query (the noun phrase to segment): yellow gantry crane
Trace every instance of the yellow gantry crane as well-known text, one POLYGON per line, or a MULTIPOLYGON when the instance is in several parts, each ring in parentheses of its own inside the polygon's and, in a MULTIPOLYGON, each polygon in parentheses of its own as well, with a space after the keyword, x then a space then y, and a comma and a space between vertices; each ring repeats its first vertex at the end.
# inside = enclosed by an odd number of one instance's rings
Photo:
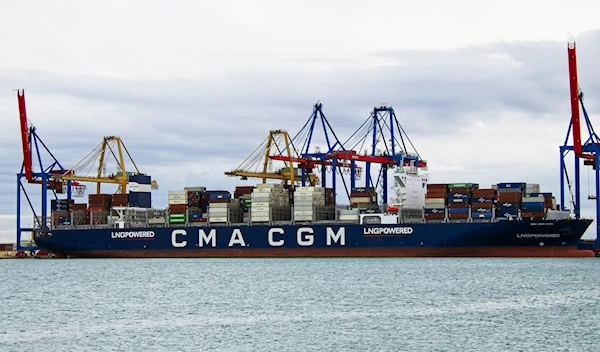
MULTIPOLYGON (((130 175, 139 174, 140 172, 120 137, 112 136, 108 136, 103 138, 102 142, 72 168, 68 170, 63 174, 54 176, 54 178, 63 182, 68 181, 85 182, 96 183, 96 194, 101 193, 101 183, 117 184, 119 189, 114 193, 126 193, 130 175), (107 161, 113 159, 116 163, 117 172, 110 174, 106 174, 107 161), (126 172, 125 156, 127 156, 135 171, 131 172, 126 172), (95 175, 90 175, 93 169, 95 175)), ((151 184, 152 189, 158 189, 158 183, 152 179, 151 184)))
MULTIPOLYGON (((284 167, 272 172, 272 161, 270 157, 273 155, 286 155, 290 158, 298 158, 298 153, 291 143, 291 139, 288 133, 282 130, 271 130, 269 134, 257 148, 234 170, 225 172, 225 175, 241 177, 242 179, 253 178, 260 178, 264 184, 267 179, 273 179, 282 180, 283 185, 289 182, 292 184, 301 181, 301 169, 294 167, 294 162, 284 162, 284 167)), ((310 173, 306 175, 311 185, 318 184, 319 178, 314 174, 310 173)))

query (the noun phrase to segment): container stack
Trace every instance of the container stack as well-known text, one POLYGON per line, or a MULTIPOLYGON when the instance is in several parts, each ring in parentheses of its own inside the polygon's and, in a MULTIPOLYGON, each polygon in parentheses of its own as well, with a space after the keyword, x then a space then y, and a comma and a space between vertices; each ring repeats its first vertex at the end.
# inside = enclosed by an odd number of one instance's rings
POLYGON ((524 219, 541 219, 545 217, 545 198, 542 196, 526 196, 522 198, 522 210, 521 217, 524 219))
POLYGON ((540 197, 540 196, 544 198, 544 209, 546 210, 551 209, 555 209, 556 207, 556 202, 555 198, 551 192, 547 192, 541 193, 543 192, 539 192, 537 193, 532 193, 527 195, 527 196, 534 197, 540 197))
POLYGON ((187 219, 187 190, 169 190, 168 193, 168 220, 169 224, 182 224, 186 223, 187 219))
POLYGON ((70 210, 72 218, 72 225, 85 225, 90 223, 90 214, 87 210, 87 204, 83 203, 78 204, 73 202, 70 206, 70 210))
POLYGON ((52 217, 52 223, 54 226, 63 225, 70 225, 71 223, 70 213, 73 202, 66 199, 60 199, 56 200, 51 200, 50 206, 52 217))
POLYGON ((255 186, 237 186, 234 192, 234 198, 240 199, 243 213, 243 217, 242 221, 248 223, 246 222, 250 222, 251 197, 254 187, 255 186))
POLYGON ((310 221, 333 220, 335 217, 335 210, 334 206, 326 205, 326 189, 322 187, 304 186, 306 187, 297 187, 293 194, 294 206, 294 221, 310 221))
POLYGON ((231 194, 227 191, 208 191, 209 199, 209 205, 208 218, 210 223, 238 223, 242 221, 242 207, 239 199, 232 199, 231 194))
POLYGON ((425 197, 425 220, 430 221, 440 221, 444 220, 446 216, 446 212, 447 198, 448 189, 446 184, 427 184, 427 191, 425 197))
POLYGON ((281 221, 287 221, 291 220, 291 212, 289 198, 289 191, 284 188, 282 184, 269 184, 258 184, 251 194, 251 222, 258 222, 281 221))
POLYGON ((522 207, 523 194, 526 188, 526 183, 498 183, 496 186, 497 195, 496 218, 505 219, 511 219, 519 217, 522 207))
POLYGON ((379 208, 377 201, 377 195, 376 191, 374 187, 356 187, 351 189, 350 200, 350 204, 351 208, 355 209, 359 209, 359 212, 363 212, 371 210, 375 210, 379 208))
POLYGON ((448 218, 451 220, 465 220, 469 219, 469 208, 471 201, 473 189, 478 189, 478 184, 466 183, 455 183, 448 185, 448 218))
POLYGON ((151 208, 151 177, 147 175, 141 174, 129 175, 129 205, 133 207, 151 208))
POLYGON ((496 199, 496 191, 492 188, 480 188, 472 191, 471 204, 471 219, 479 221, 491 221, 494 217, 494 212, 493 212, 496 199))
POLYGON ((207 218, 208 206, 208 202, 203 199, 206 188, 204 187, 184 187, 184 191, 186 192, 187 196, 187 212, 188 222, 193 223, 206 222, 207 218))
POLYGON ((335 206, 335 193, 333 189, 334 188, 326 188, 325 191, 325 205, 328 206, 335 206))
POLYGON ((110 209, 110 207, 112 196, 109 194, 89 194, 88 196, 88 200, 89 210, 92 211, 106 211, 110 209))
POLYGON ((111 207, 122 206, 126 207, 129 206, 129 195, 127 194, 113 194, 111 198, 110 208, 111 207))

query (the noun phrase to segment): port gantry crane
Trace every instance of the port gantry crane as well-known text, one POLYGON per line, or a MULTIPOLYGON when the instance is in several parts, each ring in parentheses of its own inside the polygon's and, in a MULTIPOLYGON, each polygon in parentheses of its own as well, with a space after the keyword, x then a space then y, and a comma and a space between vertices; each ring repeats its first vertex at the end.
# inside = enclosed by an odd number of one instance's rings
MULTIPOLYGON (((288 146, 300 145, 300 152, 298 157, 292 157, 280 154, 270 156, 271 159, 289 162, 298 162, 298 167, 301 171, 301 185, 306 186, 306 175, 314 169, 320 169, 321 175, 321 187, 327 187, 327 171, 331 172, 331 186, 334 191, 334 200, 336 196, 337 178, 337 174, 350 173, 350 163, 330 159, 328 155, 337 148, 345 150, 322 110, 322 104, 319 100, 313 107, 313 111, 301 129, 289 142, 288 146), (325 141, 326 145, 315 145, 315 138, 320 142, 325 141), (321 152, 321 148, 326 148, 325 152, 321 152), (318 137, 319 129, 322 135, 318 137)), ((354 178, 360 178, 362 169, 359 167, 354 169, 354 178)), ((347 196, 350 195, 344 179, 342 179, 347 196)), ((313 185, 316 183, 312 182, 309 184, 313 185)))
MULTIPOLYGON (((96 194, 101 193, 101 183, 114 184, 118 186, 115 193, 127 194, 127 187, 130 175, 141 174, 138 168, 121 138, 116 136, 106 136, 94 149, 74 166, 70 169, 59 175, 53 175, 52 178, 62 182, 68 181, 96 183, 96 194), (107 166, 111 160, 115 163, 116 172, 108 174, 106 172, 107 166), (128 171, 125 155, 136 171, 128 171), (89 174, 94 171, 94 175, 89 174)), ((151 184, 151 189, 158 189, 158 182, 152 179, 151 184)))
POLYGON ((356 162, 365 162, 365 187, 381 188, 383 206, 387 206, 388 198, 388 170, 400 166, 412 166, 416 168, 427 168, 427 163, 422 159, 399 122, 392 107, 382 103, 379 107, 375 107, 368 118, 352 135, 349 139, 342 144, 348 149, 339 148, 327 154, 327 158, 345 163, 350 162, 351 188, 356 187, 355 169, 357 168, 356 162), (376 182, 372 182, 371 163, 380 164, 380 168, 376 182), (366 143, 370 143, 368 151, 361 154, 356 150, 363 150, 366 143), (413 148, 414 152, 408 152, 407 143, 413 148))
MULTIPOLYGON (((49 231, 48 206, 48 192, 52 195, 53 199, 59 199, 58 195, 66 193, 66 199, 70 200, 74 197, 83 197, 87 186, 80 182, 90 182, 97 183, 96 192, 100 193, 100 183, 110 183, 119 185, 117 192, 125 193, 129 174, 140 173, 123 143, 119 137, 105 137, 101 143, 81 161, 72 168, 68 169, 64 168, 37 133, 36 127, 28 121, 26 109, 25 94, 24 89, 18 89, 17 95, 23 158, 21 169, 17 176, 17 197, 16 226, 17 250, 37 250, 32 240, 24 247, 21 242, 23 233, 29 234, 32 238, 36 231, 45 232, 49 231), (33 214, 33 225, 29 227, 21 227, 22 212, 21 205, 23 196, 26 200, 33 214), (41 201, 38 212, 26 188, 26 184, 32 184, 41 185, 41 201), (109 156, 114 157, 117 165, 117 172, 110 175, 103 175, 107 160, 109 156), (82 173, 85 167, 92 167, 95 160, 99 161, 96 176, 83 176, 82 173), (125 166, 124 150, 134 166, 136 172, 127 172, 125 166), (36 162, 38 170, 34 170, 34 155, 36 162), (46 164, 48 158, 50 163, 46 164)), ((158 185, 156 181, 151 181, 151 189, 157 189, 158 185)))
POLYGON ((575 42, 571 42, 567 44, 568 56, 569 82, 571 113, 571 118, 564 144, 560 148, 560 167, 561 171, 560 182, 560 206, 562 210, 568 210, 565 206, 565 178, 566 178, 571 196, 571 211, 576 219, 580 219, 581 213, 580 158, 585 166, 592 166, 595 176, 595 196, 588 197, 595 200, 596 215, 595 219, 596 227, 596 240, 592 242, 586 241, 580 241, 577 248, 582 249, 592 250, 596 256, 600 256, 600 239, 598 235, 600 227, 600 161, 598 157, 600 153, 600 139, 594 130, 583 102, 583 93, 580 89, 578 81, 576 47, 575 42), (571 189, 565 162, 565 157, 571 151, 573 151, 574 157, 574 176, 575 190, 574 195, 571 189), (583 115, 588 134, 586 141, 582 143, 581 134, 581 119, 580 108, 583 112, 583 115), (572 145, 568 145, 569 136, 572 136, 572 145))
POLYGON ((308 176, 308 180, 312 185, 320 182, 317 176, 311 173, 307 175, 299 173, 299 169, 294 166, 294 164, 298 158, 298 152, 291 142, 290 137, 287 131, 279 130, 271 130, 269 134, 257 148, 238 166, 233 170, 225 172, 224 175, 231 176, 240 177, 244 180, 250 178, 260 178, 264 184, 269 179, 281 180, 283 184, 287 184, 289 181, 292 186, 302 178, 302 183, 308 176), (275 171, 272 170, 273 167, 271 159, 273 155, 281 155, 285 153, 284 167, 280 168, 275 171))
POLYGON ((16 226, 17 250, 25 250, 32 251, 37 249, 33 241, 33 235, 36 230, 48 230, 48 193, 51 192, 56 200, 58 194, 67 193, 67 197, 71 200, 73 188, 79 193, 82 186, 69 180, 66 185, 61 181, 54 180, 53 176, 63 174, 67 171, 59 162, 39 136, 36 127, 29 123, 26 110, 25 93, 24 89, 18 89, 17 93, 23 160, 20 172, 17 175, 17 197, 16 226), (21 227, 22 214, 21 210, 22 196, 26 200, 33 214, 33 223, 31 227, 21 227), (27 191, 26 184, 32 184, 41 185, 41 201, 38 213, 27 191), (27 245, 22 246, 22 235, 25 233, 29 234, 30 238, 27 245), (49 159, 49 165, 45 166, 46 159, 49 159), (36 161, 34 170, 34 156, 36 161))

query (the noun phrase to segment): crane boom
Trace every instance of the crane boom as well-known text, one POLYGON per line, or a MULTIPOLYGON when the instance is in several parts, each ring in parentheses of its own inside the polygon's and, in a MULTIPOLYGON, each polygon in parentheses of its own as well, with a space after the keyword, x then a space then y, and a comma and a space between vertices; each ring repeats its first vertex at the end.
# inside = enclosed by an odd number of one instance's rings
POLYGON ((22 146, 25 176, 27 181, 32 181, 33 179, 31 148, 29 137, 29 130, 27 118, 24 89, 20 89, 22 90, 17 90, 18 104, 19 109, 20 123, 22 146))
POLYGON ((574 152, 579 157, 582 153, 582 149, 579 104, 579 92, 576 57, 576 49, 575 42, 568 43, 568 56, 569 78, 570 88, 571 114, 572 128, 574 152))

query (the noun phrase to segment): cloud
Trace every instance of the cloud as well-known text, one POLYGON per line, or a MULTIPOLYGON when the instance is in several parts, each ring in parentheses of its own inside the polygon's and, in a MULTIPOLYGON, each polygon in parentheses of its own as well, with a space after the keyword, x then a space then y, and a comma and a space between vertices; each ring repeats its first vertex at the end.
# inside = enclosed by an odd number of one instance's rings
MULTIPOLYGON (((3 151, 0 162, 5 173, 0 178, 0 214, 13 215, 16 189, 15 176, 22 162, 16 101, 11 89, 26 87, 29 118, 53 153, 66 168, 72 167, 108 135, 117 135, 122 138, 140 170, 151 174, 162 186, 153 198, 157 206, 166 204, 166 190, 189 186, 205 186, 215 189, 232 189, 237 185, 255 183, 259 180, 241 181, 222 174, 241 163, 262 141, 271 129, 285 129, 293 136, 306 122, 316 101, 321 100, 324 112, 339 138, 344 141, 367 119, 374 106, 385 103, 393 107, 400 122, 421 155, 429 162, 432 182, 479 182, 483 187, 499 182, 521 181, 541 183, 544 190, 558 193, 558 147, 564 141, 570 113, 565 43, 545 41, 516 43, 501 42, 446 50, 381 50, 358 54, 348 59, 336 54, 308 55, 288 61, 285 55, 278 59, 287 64, 249 71, 214 72, 201 76, 158 78, 116 77, 69 74, 0 66, 0 114, 0 147, 3 151)), ((592 119, 600 112, 600 71, 595 66, 599 53, 600 31, 591 31, 578 37, 580 83, 586 94, 586 105, 592 119)), ((3 223, 4 234, 10 234, 13 223, 3 223)), ((325 138, 315 135, 322 150, 325 138)), ((345 193, 338 189, 341 199, 345 193)))

